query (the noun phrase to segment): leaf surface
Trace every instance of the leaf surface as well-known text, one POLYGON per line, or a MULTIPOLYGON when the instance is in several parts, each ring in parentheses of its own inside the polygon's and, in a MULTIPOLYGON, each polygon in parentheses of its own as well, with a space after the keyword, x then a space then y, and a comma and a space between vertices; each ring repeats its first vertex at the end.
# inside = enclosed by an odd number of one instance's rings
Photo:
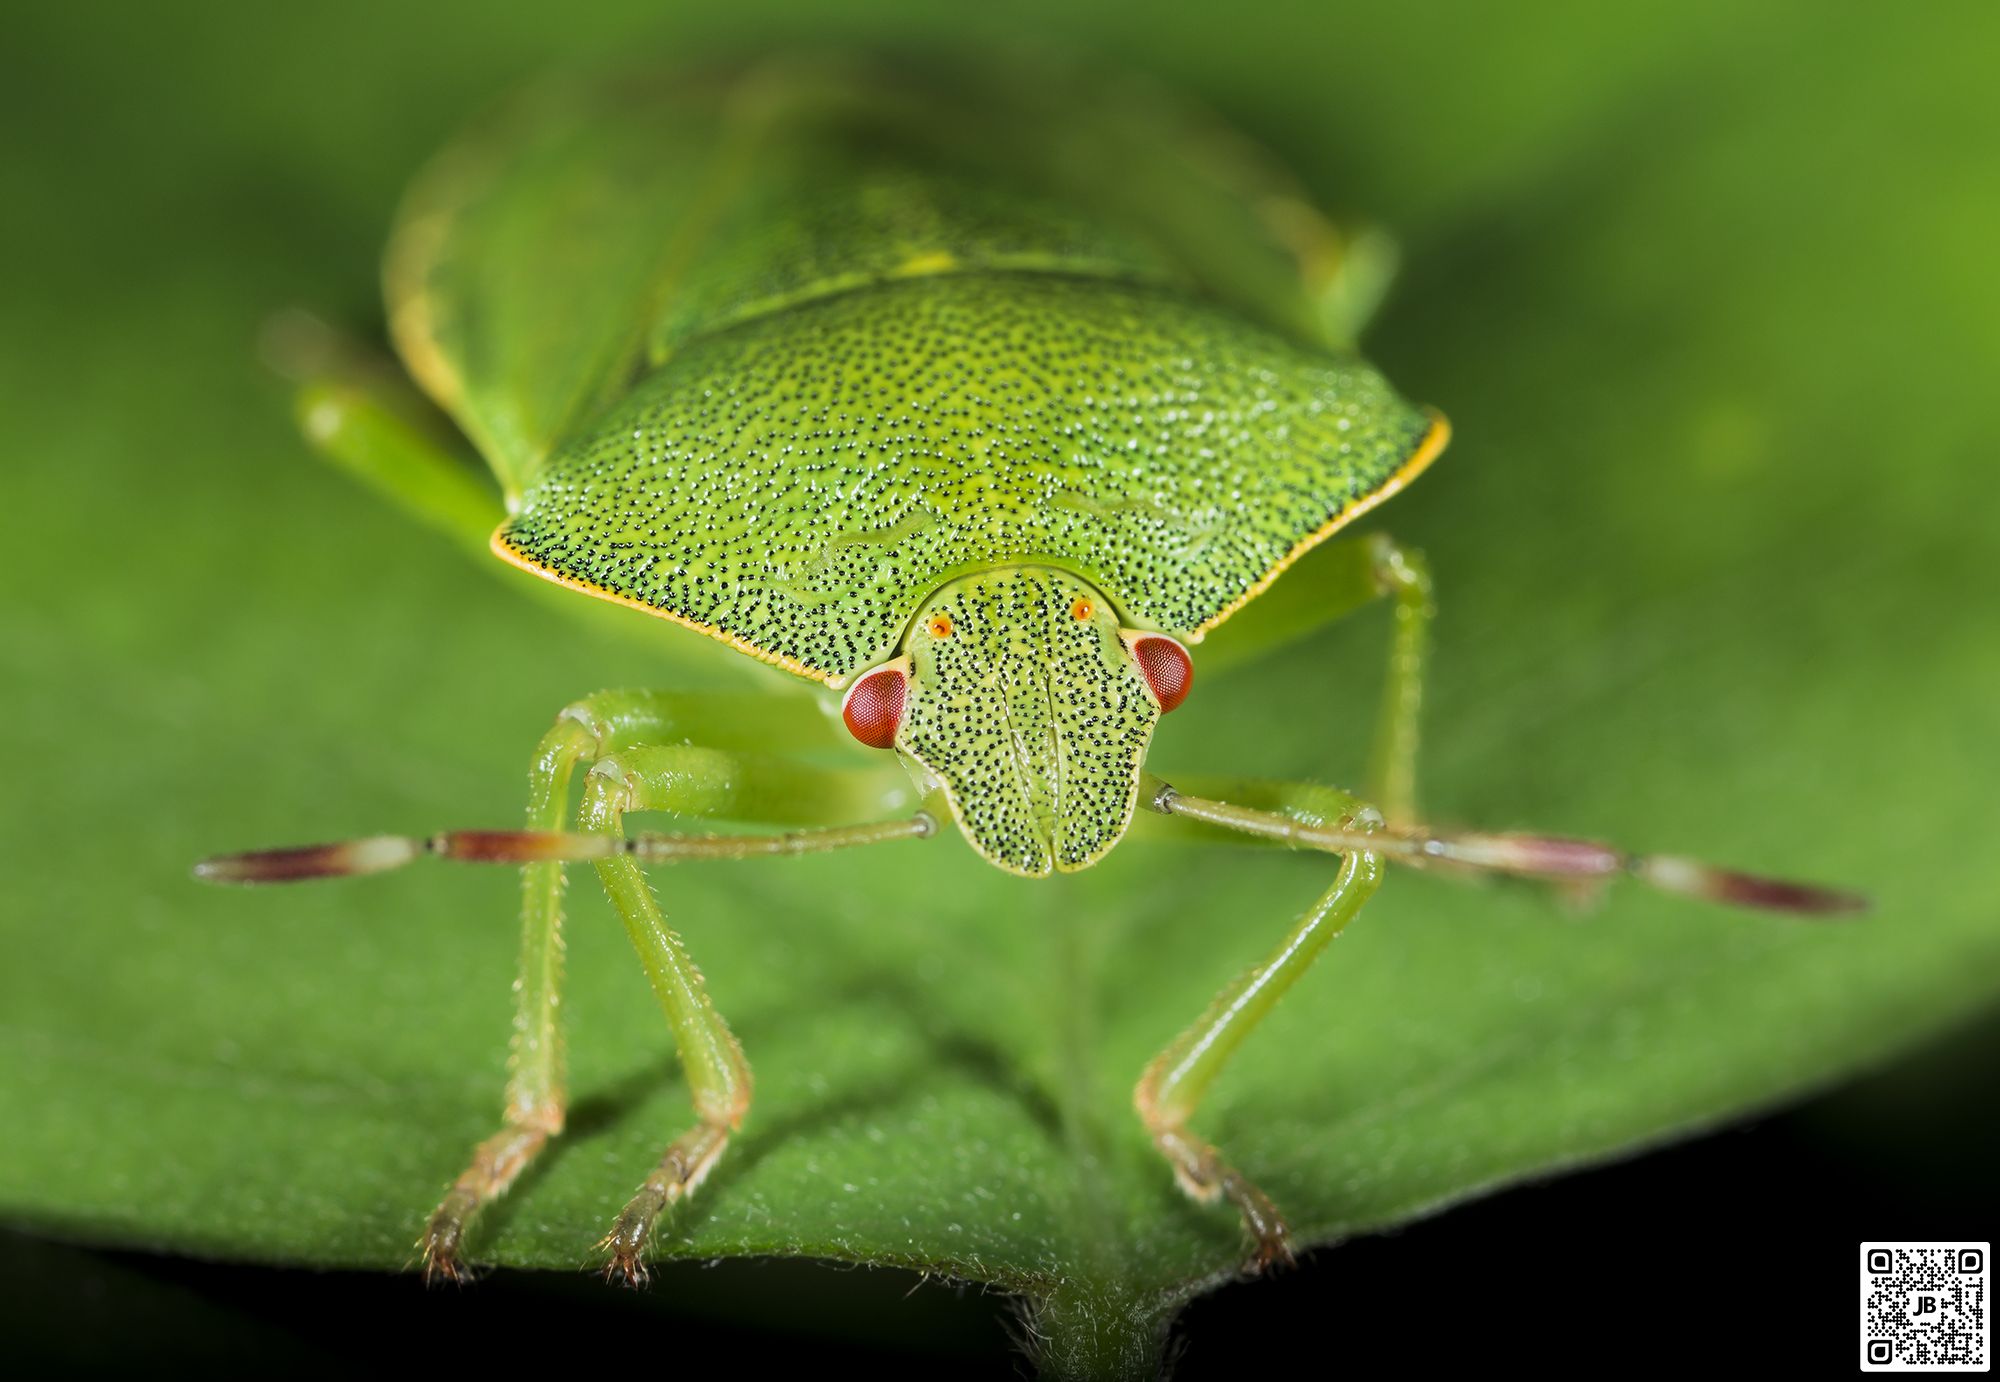
MULTIPOLYGON (((1990 1000, 2000 979, 2000 882, 1966 834, 1990 819, 2000 711, 1984 393, 2000 365, 2000 291, 1989 265, 1996 121, 1970 32, 1941 48, 1921 18, 1713 5, 1631 14, 1580 5, 1536 27, 1474 12, 1442 47, 1413 13, 1342 21, 1342 81, 1325 76, 1334 21, 1306 8, 1223 34, 1204 6, 1171 9, 1130 43, 1110 16, 1076 21, 1078 36, 1179 77, 1275 140, 1329 200, 1395 228, 1406 268, 1369 348, 1398 386, 1452 414, 1453 452, 1375 520, 1430 552, 1441 594, 1424 785, 1440 819, 1577 832, 1868 889, 1878 910, 1857 924, 1804 926, 1620 890, 1582 919, 1538 893, 1399 875, 1241 1054, 1197 1119, 1318 1243, 1717 1121, 1867 1067, 1990 1000)), ((308 10, 185 8, 163 66, 147 44, 98 46, 62 11, 37 12, 26 41, 50 56, 3 97, 46 134, 0 154, 53 213, 0 228, 9 261, 38 270, 9 305, 0 398, 13 494, 0 629, 14 786, 0 812, 13 871, 0 921, 0 1211, 18 1223, 111 1241, 269 1261, 401 1267, 421 1219, 498 1111, 517 905, 509 875, 438 868, 324 889, 224 894, 189 882, 188 863, 222 847, 516 820, 527 751, 557 706, 602 685, 727 684, 742 673, 664 640, 623 640, 509 591, 311 464, 249 348, 266 311, 296 301, 369 322, 379 240, 401 182, 466 107, 556 54, 713 35, 705 19, 662 34, 637 4, 549 34, 527 16, 457 5, 398 20, 394 47, 308 10)), ((1139 1067, 1325 885, 1324 860, 1133 844, 1084 876, 1032 884, 999 875, 951 839, 867 856, 678 868, 657 884, 757 1067, 759 1100, 742 1139, 661 1243, 670 1255, 797 1254, 942 1271, 1041 1298, 1051 1368, 1079 1372, 1145 1357, 1175 1304, 1232 1271, 1242 1247, 1232 1218, 1181 1199, 1127 1112, 1139 1067)), ((477 1232, 480 1259, 571 1269, 689 1114, 662 1024, 607 909, 579 879, 570 935, 573 1132, 477 1232)), ((1387 622, 1378 613, 1200 687, 1157 739, 1158 770, 1356 778, 1387 622)), ((910 16, 878 4, 850 22, 879 31, 910 16)))

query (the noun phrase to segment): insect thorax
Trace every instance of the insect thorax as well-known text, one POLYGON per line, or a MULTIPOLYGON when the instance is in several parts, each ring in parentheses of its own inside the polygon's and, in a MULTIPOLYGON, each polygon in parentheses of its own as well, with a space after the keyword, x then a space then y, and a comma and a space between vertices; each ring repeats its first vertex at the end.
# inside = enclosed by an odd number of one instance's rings
POLYGON ((1081 574, 1144 626, 1195 636, 1224 617, 1299 552, 1401 482, 1436 430, 1368 365, 1318 336, 1300 265, 1262 216, 1275 200, 1212 168, 1203 141, 1140 105, 1017 79, 835 65, 741 78, 703 101, 641 83, 561 127, 441 165, 399 236, 400 332, 507 480, 515 515, 495 538, 500 555, 551 579, 688 624, 787 669, 838 684, 889 655, 926 593, 966 570, 1041 559, 1081 574), (545 333, 509 330, 532 307, 545 333))

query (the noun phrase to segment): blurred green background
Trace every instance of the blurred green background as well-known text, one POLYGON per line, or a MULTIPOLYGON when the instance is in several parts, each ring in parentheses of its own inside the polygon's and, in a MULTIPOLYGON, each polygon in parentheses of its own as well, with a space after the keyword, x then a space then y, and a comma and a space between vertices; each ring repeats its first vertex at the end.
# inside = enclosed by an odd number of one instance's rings
MULTIPOLYGON (((1375 520, 1431 552, 1442 602, 1424 781, 1441 818, 1575 831, 1867 888, 1880 905, 1865 923, 1812 929, 1624 892, 1580 922, 1539 894, 1399 877, 1250 1048, 1202 1119, 1320 1240, 1742 1112, 1879 1063, 1979 1011, 2000 981, 2000 886, 1985 846, 2000 725, 1990 393, 2000 356, 1995 10, 1978 4, 1877 11, 1806 4, 1022 6, 974 20, 956 5, 718 5, 77 5, 15 14, 0 89, 9 284, 0 333, 0 434, 12 459, 0 631, 14 787, 0 813, 9 863, 0 994, 0 1215, 44 1235, 249 1261, 390 1268, 498 1105, 515 925, 510 877, 442 868, 324 890, 226 895, 187 882, 188 862, 222 847, 513 820, 527 751, 557 706, 599 686, 711 678, 673 648, 524 600, 310 461, 252 347, 266 314, 293 303, 377 332, 376 256, 402 183, 468 111, 553 61, 657 49, 671 58, 826 39, 1056 40, 1177 81, 1281 151, 1328 204, 1392 229, 1405 267, 1368 349, 1405 391, 1450 413, 1459 438, 1441 465, 1375 520)), ((1146 1055, 1276 937, 1325 876, 1312 860, 1132 848, 1067 885, 1019 885, 948 844, 911 863, 835 860, 673 874, 665 894, 759 1070, 761 1104, 745 1140, 665 1246, 696 1257, 780 1252, 926 1267, 1051 1298, 1050 1326, 1082 1352, 1145 1326, 1232 1262, 1234 1227, 1179 1203, 1124 1114, 1124 1092, 1146 1055)), ((573 1268, 684 1116, 685 1098, 641 976, 590 889, 578 887, 571 955, 576 1136, 487 1226, 475 1254, 528 1266, 573 1268)), ((1198 694, 1159 735, 1161 766, 1352 779, 1362 759, 1385 622, 1375 615, 1198 694)))

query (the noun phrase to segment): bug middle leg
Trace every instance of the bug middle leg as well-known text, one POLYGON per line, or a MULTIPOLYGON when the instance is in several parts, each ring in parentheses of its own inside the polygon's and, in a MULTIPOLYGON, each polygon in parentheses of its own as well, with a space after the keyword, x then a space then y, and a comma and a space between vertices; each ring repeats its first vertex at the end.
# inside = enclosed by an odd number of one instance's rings
POLYGON ((1215 633, 1197 657, 1201 670, 1223 670, 1250 660, 1338 620, 1380 597, 1392 600, 1392 626, 1386 671, 1365 786, 1369 797, 1392 825, 1404 825, 1418 820, 1417 763, 1424 677, 1434 605, 1431 575, 1422 554, 1380 533, 1329 544, 1301 560, 1285 577, 1215 633))

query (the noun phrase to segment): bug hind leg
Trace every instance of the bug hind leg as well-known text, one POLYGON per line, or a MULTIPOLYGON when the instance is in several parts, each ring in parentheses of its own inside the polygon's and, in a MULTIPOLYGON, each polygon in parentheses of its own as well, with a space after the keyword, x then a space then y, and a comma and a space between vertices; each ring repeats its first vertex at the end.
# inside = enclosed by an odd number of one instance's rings
POLYGON ((1379 227, 1360 225, 1341 228, 1335 235, 1331 262, 1316 277, 1308 275, 1306 284, 1329 336, 1338 344, 1354 348, 1389 293, 1396 276, 1401 254, 1393 238, 1379 227))
POLYGON ((407 514, 447 537, 484 564, 489 536, 506 515, 501 496, 447 418, 407 380, 393 361, 349 338, 302 310, 279 312, 264 325, 259 350, 269 366, 296 385, 295 414, 303 437, 320 455, 407 514))
MULTIPOLYGON (((564 865, 558 860, 536 860, 523 866, 522 933, 503 1128, 476 1146, 470 1165, 454 1182, 428 1220, 418 1246, 426 1280, 463 1280, 467 1274, 462 1255, 464 1237, 480 1210, 504 1194, 564 1126, 567 1100, 563 1040, 560 1022, 564 865)), ((528 831, 555 831, 566 823, 575 768, 609 749, 633 731, 660 733, 677 720, 671 698, 643 693, 614 692, 587 698, 563 710, 537 747, 530 771, 530 790, 525 823, 528 831)))

